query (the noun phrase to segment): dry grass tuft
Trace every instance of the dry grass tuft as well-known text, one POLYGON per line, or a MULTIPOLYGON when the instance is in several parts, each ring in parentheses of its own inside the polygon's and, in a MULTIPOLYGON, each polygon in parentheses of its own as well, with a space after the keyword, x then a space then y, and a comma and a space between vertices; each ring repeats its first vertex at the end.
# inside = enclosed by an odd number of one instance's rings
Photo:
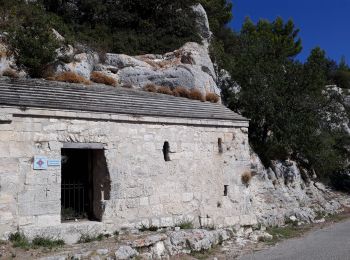
POLYGON ((143 88, 144 91, 149 92, 157 92, 157 86, 155 84, 151 83, 150 84, 146 84, 143 88))
POLYGON ((243 173, 241 177, 242 183, 246 185, 248 187, 250 182, 252 178, 252 173, 249 171, 247 171, 243 173))
POLYGON ((59 81, 73 83, 77 83, 81 84, 90 85, 91 83, 90 81, 74 72, 65 72, 58 75, 54 78, 57 81, 59 81))
POLYGON ((95 71, 91 73, 90 80, 96 83, 104 84, 106 85, 115 86, 117 85, 117 81, 113 78, 104 74, 105 73, 95 71))
POLYGON ((206 94, 206 101, 208 101, 212 103, 218 103, 220 99, 218 95, 214 93, 209 92, 207 93, 206 94))
POLYGON ((10 78, 18 78, 19 76, 19 74, 14 70, 9 68, 7 69, 4 71, 3 71, 2 75, 10 78))
POLYGON ((0 59, 4 57, 7 57, 7 52, 3 50, 0 49, 0 59))
POLYGON ((190 90, 189 93, 189 98, 195 100, 199 100, 204 102, 205 100, 205 99, 202 93, 198 89, 194 89, 194 88, 190 90))
POLYGON ((173 95, 173 91, 168 87, 166 86, 162 86, 157 89, 157 93, 159 93, 169 95, 173 95))
POLYGON ((174 96, 180 97, 189 98, 190 93, 188 89, 184 87, 180 86, 179 86, 175 88, 173 92, 174 94, 174 96))
POLYGON ((121 85, 122 88, 126 88, 131 89, 133 88, 133 85, 129 83, 121 85))

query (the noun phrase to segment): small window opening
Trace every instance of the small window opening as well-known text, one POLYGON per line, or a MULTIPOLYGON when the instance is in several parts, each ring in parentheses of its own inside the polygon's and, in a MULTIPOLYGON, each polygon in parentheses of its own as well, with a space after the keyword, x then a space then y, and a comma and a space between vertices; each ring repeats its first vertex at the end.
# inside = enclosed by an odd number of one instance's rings
POLYGON ((170 154, 169 156, 170 151, 170 147, 169 142, 165 141, 163 146, 163 150, 164 160, 167 161, 171 161, 170 158, 170 154))
POLYGON ((219 153, 223 153, 223 147, 222 142, 222 138, 218 138, 218 147, 219 153))
POLYGON ((228 196, 228 185, 224 185, 224 196, 228 196))

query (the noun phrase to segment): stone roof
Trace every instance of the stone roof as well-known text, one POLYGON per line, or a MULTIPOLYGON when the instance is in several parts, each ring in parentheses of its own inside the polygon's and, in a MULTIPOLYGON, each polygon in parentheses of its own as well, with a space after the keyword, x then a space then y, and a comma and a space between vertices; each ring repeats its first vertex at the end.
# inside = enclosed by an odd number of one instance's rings
POLYGON ((120 114, 143 116, 172 117, 181 118, 241 121, 247 121, 249 120, 235 113, 221 104, 216 104, 204 102, 155 93, 151 93, 138 90, 110 87, 102 85, 95 85, 85 86, 78 84, 61 83, 57 82, 43 80, 17 79, 0 78, 0 105, 23 107, 55 109, 120 114))

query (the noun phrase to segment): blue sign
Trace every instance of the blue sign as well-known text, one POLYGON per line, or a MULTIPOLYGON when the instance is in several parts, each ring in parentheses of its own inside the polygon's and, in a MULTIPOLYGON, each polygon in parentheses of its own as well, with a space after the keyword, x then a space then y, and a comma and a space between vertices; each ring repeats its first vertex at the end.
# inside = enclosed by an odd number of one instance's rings
POLYGON ((34 170, 46 170, 48 167, 48 162, 47 157, 43 156, 34 156, 34 161, 33 166, 34 170))
POLYGON ((49 159, 48 162, 48 166, 55 167, 60 167, 61 165, 61 159, 49 159))

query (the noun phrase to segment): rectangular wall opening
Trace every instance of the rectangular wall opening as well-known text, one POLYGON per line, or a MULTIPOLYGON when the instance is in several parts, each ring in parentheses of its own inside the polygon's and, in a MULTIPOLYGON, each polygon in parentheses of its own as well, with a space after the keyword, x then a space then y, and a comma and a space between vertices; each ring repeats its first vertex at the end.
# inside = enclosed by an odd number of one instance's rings
POLYGON ((62 159, 61 186, 61 218, 62 222, 71 221, 82 220, 101 221, 103 216, 105 200, 109 200, 110 192, 110 179, 105 156, 103 149, 83 149, 65 148, 61 150, 62 159))

